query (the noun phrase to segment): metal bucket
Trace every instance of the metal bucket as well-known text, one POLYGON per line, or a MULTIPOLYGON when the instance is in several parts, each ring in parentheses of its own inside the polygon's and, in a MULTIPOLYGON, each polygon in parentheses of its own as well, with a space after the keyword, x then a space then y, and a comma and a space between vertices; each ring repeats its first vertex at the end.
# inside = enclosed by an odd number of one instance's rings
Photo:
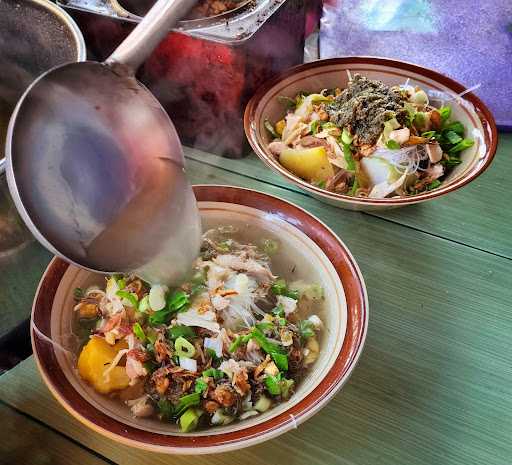
POLYGON ((3 155, 5 138, 10 115, 18 100, 29 85, 42 73, 60 64, 73 61, 82 61, 86 59, 86 49, 84 40, 80 30, 74 21, 64 10, 47 0, 0 0, 0 67, 1 71, 0 76, 0 144, 2 144, 2 156, 0 160, 0 174, 4 171, 5 159, 3 155))

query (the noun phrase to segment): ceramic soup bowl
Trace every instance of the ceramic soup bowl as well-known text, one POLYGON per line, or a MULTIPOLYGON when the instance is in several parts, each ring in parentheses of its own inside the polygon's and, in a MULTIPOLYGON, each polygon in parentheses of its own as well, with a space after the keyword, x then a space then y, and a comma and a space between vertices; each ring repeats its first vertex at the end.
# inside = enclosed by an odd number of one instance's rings
POLYGON ((273 171, 320 200, 335 206, 348 209, 368 211, 381 210, 414 204, 438 198, 465 186, 483 172, 490 164, 496 151, 497 143, 497 129, 491 113, 479 98, 470 92, 458 99, 453 97, 465 91, 465 87, 453 80, 434 71, 417 65, 389 59, 370 57, 345 57, 317 61, 295 67, 265 83, 256 93, 250 101, 246 109, 244 119, 245 132, 252 147, 261 160, 273 171), (328 191, 309 183, 295 175, 282 166, 268 148, 272 138, 263 125, 266 119, 274 123, 283 118, 286 113, 284 106, 278 100, 279 95, 294 98, 301 91, 318 93, 323 89, 346 88, 348 84, 348 70, 352 75, 358 73, 371 79, 380 80, 388 85, 404 84, 408 79, 411 86, 419 86, 428 92, 431 102, 439 106, 444 102, 452 107, 452 119, 461 121, 466 129, 466 136, 474 139, 474 145, 462 153, 462 163, 453 169, 439 188, 413 196, 378 199, 353 197, 328 191))
POLYGON ((119 442, 153 451, 182 454, 193 454, 223 452, 260 443, 292 429, 310 417, 329 401, 346 381, 354 368, 363 347, 368 321, 368 303, 364 282, 356 262, 345 245, 328 227, 302 209, 270 195, 240 188, 221 186, 195 186, 194 191, 199 204, 204 230, 221 225, 234 225, 248 241, 256 244, 264 238, 276 238, 280 244, 278 252, 272 256, 272 271, 290 280, 299 279, 322 285, 325 293, 324 306, 319 312, 325 326, 320 339, 320 355, 290 399, 261 415, 227 425, 181 434, 175 424, 161 422, 156 419, 135 419, 127 407, 118 400, 97 393, 79 377, 76 367, 76 356, 78 351, 73 334, 73 289, 104 282, 105 277, 73 266, 57 258, 51 262, 42 279, 35 297, 32 316, 32 338, 34 354, 42 377, 57 400, 74 416, 90 428, 119 442))

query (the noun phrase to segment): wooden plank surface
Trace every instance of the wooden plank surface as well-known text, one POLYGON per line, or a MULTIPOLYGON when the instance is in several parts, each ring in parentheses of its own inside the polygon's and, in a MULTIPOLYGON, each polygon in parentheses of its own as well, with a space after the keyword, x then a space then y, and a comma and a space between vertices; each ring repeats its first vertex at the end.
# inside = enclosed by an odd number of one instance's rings
POLYGON ((36 288, 44 270, 51 259, 52 255, 44 249, 35 241, 31 241, 25 248, 14 255, 3 260, 0 266, 0 313, 0 337, 29 317, 31 312, 32 302, 36 288))
POLYGON ((509 465, 512 454, 512 372, 510 362, 512 323, 512 261, 483 251, 360 213, 345 212, 319 203, 308 197, 280 187, 264 185, 256 180, 219 170, 213 170, 202 163, 188 160, 193 182, 226 183, 261 189, 304 206, 333 228, 352 250, 365 276, 370 300, 370 323, 367 343, 360 363, 349 382, 327 407, 297 430, 262 445, 238 452, 208 457, 173 457, 144 453, 120 446, 87 430, 50 399, 30 360, 0 377, 0 398, 70 436, 114 462, 131 465, 147 460, 159 464, 271 464, 416 465, 509 465))
POLYGON ((37 243, 30 235, 27 230, 17 218, 13 204, 8 192, 5 176, 0 176, 0 323, 0 338, 30 315, 33 296, 42 273, 50 259, 51 255, 37 243))
MULTIPOLYGON (((510 174, 512 170, 512 134, 501 134, 497 155, 491 167, 471 184, 456 192, 435 201, 372 215, 438 236, 469 245, 475 248, 488 251, 494 254, 512 258, 512 184, 510 174)), ((185 148, 186 157, 217 167, 221 167, 232 172, 239 173, 275 186, 281 186, 304 195, 309 195, 272 172, 253 154, 247 158, 239 160, 231 160, 189 148, 185 148)), ((340 210, 338 215, 350 215, 350 213, 340 210)))
POLYGON ((19 465, 106 465, 108 462, 57 432, 53 431, 45 425, 31 419, 25 415, 17 412, 4 404, 0 404, 1 429, 0 444, 0 464, 19 465))

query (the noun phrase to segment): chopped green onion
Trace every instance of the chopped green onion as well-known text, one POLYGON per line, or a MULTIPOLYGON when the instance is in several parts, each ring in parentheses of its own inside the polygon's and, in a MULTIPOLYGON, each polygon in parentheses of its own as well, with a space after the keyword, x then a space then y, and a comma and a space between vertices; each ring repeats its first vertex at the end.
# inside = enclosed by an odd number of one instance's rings
POLYGON ((204 379, 200 378, 198 378, 195 383, 195 387, 194 389, 196 393, 200 393, 200 394, 204 392, 208 389, 208 384, 204 379))
POLYGON ((149 295, 145 295, 140 301, 138 307, 138 311, 144 313, 145 313, 150 309, 149 302, 149 295))
POLYGON ((172 312, 176 312, 183 311, 190 303, 189 297, 184 291, 180 290, 176 290, 170 295, 167 301, 167 306, 168 310, 172 312))
POLYGON ((413 123, 417 128, 422 128, 426 126, 427 124, 427 113, 423 112, 419 112, 415 113, 409 125, 410 127, 413 123))
POLYGON ((192 358, 195 356, 196 350, 194 346, 182 336, 179 336, 175 341, 175 345, 174 343, 176 354, 180 357, 185 357, 192 358))
POLYGON ((160 325, 166 323, 169 316, 170 316, 170 312, 166 309, 162 309, 164 310, 157 311, 150 315, 148 320, 150 325, 155 326, 160 325))
POLYGON ((122 299, 124 299, 122 301, 123 305, 127 305, 136 309, 137 309, 138 305, 138 299, 137 294, 133 293, 124 290, 120 290, 116 292, 116 295, 122 299))
POLYGON ((174 410, 174 416, 177 417, 181 416, 188 408, 199 405, 200 401, 200 394, 196 392, 186 395, 180 398, 174 410))
POLYGON ((354 196, 356 192, 359 187, 358 179, 356 178, 355 178, 351 188, 347 194, 347 195, 352 196, 354 196))
POLYGON ((281 393, 280 382, 280 375, 276 376, 269 376, 265 377, 264 382, 266 387, 268 391, 271 395, 278 395, 281 393))
POLYGON ((117 280, 117 283, 120 290, 124 289, 126 286, 126 282, 124 278, 121 278, 117 280))
POLYGON ((463 137, 465 132, 465 128, 463 124, 458 121, 456 121, 444 126, 444 130, 447 131, 452 131, 456 133, 460 136, 463 137))
POLYGON ((322 180, 318 181, 313 179, 312 184, 320 188, 325 189, 326 185, 326 180, 322 180))
POLYGON ((280 382, 280 386, 281 394, 282 398, 287 399, 289 398, 290 394, 290 390, 293 388, 294 384, 294 380, 290 379, 282 379, 280 382))
POLYGON ((303 296, 311 300, 320 300, 324 299, 324 291, 323 287, 317 284, 311 284, 303 289, 301 293, 301 296, 303 296))
POLYGON ((344 144, 343 145, 343 151, 345 160, 347 164, 347 170, 355 172, 356 168, 356 166, 355 161, 353 157, 352 152, 350 145, 344 144))
POLYGON ((74 298, 78 300, 82 299, 84 296, 84 292, 82 288, 78 287, 76 287, 73 292, 74 298))
POLYGON ((271 287, 271 291, 276 295, 282 295, 286 292, 287 288, 286 282, 284 279, 280 278, 273 283, 271 287))
POLYGON ((232 353, 236 351, 241 345, 246 343, 251 339, 251 335, 245 335, 243 336, 237 336, 233 342, 231 344, 228 350, 232 353))
POLYGON ((274 127, 270 121, 266 119, 264 122, 264 126, 267 131, 275 138, 279 138, 279 134, 276 132, 274 127))
POLYGON ((273 255, 274 254, 278 251, 279 247, 277 241, 270 239, 264 239, 262 243, 262 248, 265 254, 269 255, 273 255))
POLYGON ((218 358, 215 350, 214 350, 210 348, 206 349, 206 354, 209 355, 212 360, 217 360, 218 358))
POLYGON ((446 138, 451 144, 455 144, 459 143, 462 139, 462 137, 455 132, 453 131, 443 131, 443 134, 446 138))
POLYGON ((312 135, 316 135, 319 131, 320 124, 320 120, 315 120, 311 122, 310 126, 310 130, 312 134, 312 135))
POLYGON ((295 300, 298 300, 299 296, 299 295, 298 291, 294 290, 289 290, 288 288, 285 280, 281 278, 280 278, 275 281, 271 287, 271 290, 274 295, 281 295, 289 297, 295 300))
POLYGON ((225 376, 224 372, 218 369, 212 368, 206 369, 208 370, 203 371, 202 376, 205 377, 211 377, 215 379, 216 380, 223 378, 225 376))
POLYGON ((183 432, 190 432, 196 429, 199 422, 199 420, 203 413, 202 409, 193 408, 189 408, 180 416, 179 421, 180 430, 183 432))
POLYGON ((287 371, 288 369, 288 359, 287 355, 283 354, 272 353, 271 356, 279 370, 282 371, 287 371))
POLYGON ((167 323, 168 319, 174 314, 178 312, 185 311, 188 307, 190 303, 189 297, 184 291, 180 290, 176 290, 168 297, 166 307, 163 309, 155 312, 149 316, 149 323, 154 326, 167 323))
POLYGON ((389 136, 393 130, 400 128, 400 124, 398 122, 395 117, 394 117, 384 123, 384 127, 382 137, 383 137, 383 141, 387 142, 389 138, 389 136))
POLYGON ((178 326, 173 326, 168 329, 167 332, 167 337, 173 341, 180 337, 187 338, 191 338, 195 337, 195 333, 193 329, 191 327, 183 325, 176 325, 178 326))
POLYGON ((388 149, 395 150, 399 150, 400 148, 400 144, 394 140, 391 139, 386 142, 386 146, 388 149))
POLYGON ((449 150, 448 153, 451 154, 460 152, 474 145, 474 141, 470 139, 463 139, 463 140, 449 150))
POLYGON ((407 112, 406 126, 409 127, 416 123, 420 125, 424 123, 425 113, 421 112, 418 112, 415 105, 411 102, 407 102, 404 104, 404 108, 407 112))
POLYGON ((288 290, 285 295, 286 296, 295 300, 299 300, 300 295, 298 290, 288 290))
POLYGON ((440 163, 447 167, 454 167, 462 163, 462 161, 459 157, 458 155, 451 155, 446 159, 442 159, 440 163))
POLYGON ((285 326, 287 324, 287 320, 285 318, 281 317, 280 318, 279 316, 278 321, 279 326, 285 326))
POLYGON ((217 249, 222 252, 229 252, 231 249, 231 241, 229 240, 225 240, 220 242, 217 244, 217 249))
POLYGON ((261 413, 262 413, 266 411, 270 408, 272 403, 270 399, 262 394, 259 398, 254 405, 254 409, 261 413))
POLYGON ((298 327, 300 336, 304 339, 307 339, 315 335, 314 328, 314 324, 309 320, 301 320, 299 323, 298 327))
POLYGON ((265 385, 268 391, 272 395, 281 395, 285 399, 289 398, 290 392, 294 385, 294 381, 290 379, 283 378, 281 372, 276 376, 267 376, 264 380, 265 385))
POLYGON ((280 103, 285 105, 288 109, 292 109, 296 107, 297 103, 298 102, 294 99, 284 96, 278 96, 277 99, 280 103))
POLYGON ((323 130, 336 129, 340 129, 335 124, 329 121, 322 121, 321 123, 320 121, 320 125, 322 129, 323 130))
POLYGON ((151 328, 147 328, 146 331, 146 337, 148 341, 152 344, 154 344, 155 343, 158 336, 158 334, 155 330, 151 328))
POLYGON ((146 338, 146 336, 143 329, 140 324, 138 322, 134 324, 132 328, 134 334, 141 342, 145 342, 146 338))
POLYGON ((153 373, 156 369, 160 367, 160 364, 152 360, 149 360, 143 363, 143 365, 149 374, 153 373))
POLYGON ((256 327, 257 328, 262 331, 272 330, 274 329, 274 325, 272 323, 268 322, 260 322, 255 325, 256 327))
POLYGON ((268 340, 264 334, 257 328, 253 328, 250 335, 258 344, 263 351, 269 354, 278 353, 286 353, 285 349, 281 346, 268 340))
POLYGON ((341 136, 341 140, 344 145, 349 145, 352 143, 353 139, 353 137, 347 129, 348 128, 343 128, 342 134, 341 136))
POLYGON ((206 288, 205 284, 194 284, 191 289, 191 296, 195 296, 196 295, 200 292, 204 290, 206 288))
POLYGON ((204 267, 199 271, 195 273, 191 280, 192 285, 191 292, 191 296, 195 296, 196 295, 200 292, 205 289, 205 285, 207 277, 207 267, 204 267))
POLYGON ((432 138, 436 138, 437 136, 437 135, 436 131, 426 131, 421 134, 421 137, 428 138, 428 139, 432 138))
POLYGON ((451 115, 451 107, 445 106, 447 107, 442 107, 437 110, 439 113, 440 114, 442 123, 444 123, 448 120, 451 115))
POLYGON ((173 406, 171 402, 165 399, 160 399, 157 403, 157 407, 159 412, 159 416, 161 420, 168 421, 172 418, 173 414, 173 406))
POLYGON ((438 188, 440 185, 441 187, 441 182, 437 179, 433 181, 428 185, 427 184, 426 190, 429 191, 438 188))
POLYGON ((279 317, 284 317, 285 315, 284 308, 282 304, 278 304, 272 311, 272 315, 273 314, 279 317))

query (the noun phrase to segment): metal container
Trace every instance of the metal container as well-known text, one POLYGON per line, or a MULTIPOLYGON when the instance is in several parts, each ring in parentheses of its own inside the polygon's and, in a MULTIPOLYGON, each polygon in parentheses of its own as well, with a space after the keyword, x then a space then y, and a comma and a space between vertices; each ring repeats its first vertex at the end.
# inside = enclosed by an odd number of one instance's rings
POLYGON ((34 79, 44 72, 60 64, 67 62, 86 60, 86 49, 83 37, 77 25, 69 15, 59 7, 47 0, 0 0, 0 67, 1 71, 0 76, 0 142, 2 146, 2 157, 0 161, 0 172, 4 172, 3 146, 11 112, 19 98, 34 79))
MULTIPOLYGON (((184 144, 230 157, 241 157, 248 149, 243 129, 243 112, 245 105, 258 86, 272 76, 303 61, 306 15, 306 11, 317 8, 321 0, 256 0, 242 1, 239 7, 227 13, 213 17, 182 21, 177 28, 170 32, 141 69, 138 76, 156 96, 170 115, 184 144)), ((67 0, 63 5, 74 17, 84 34, 90 52, 101 61, 118 45, 152 4, 154 0, 67 0)))

